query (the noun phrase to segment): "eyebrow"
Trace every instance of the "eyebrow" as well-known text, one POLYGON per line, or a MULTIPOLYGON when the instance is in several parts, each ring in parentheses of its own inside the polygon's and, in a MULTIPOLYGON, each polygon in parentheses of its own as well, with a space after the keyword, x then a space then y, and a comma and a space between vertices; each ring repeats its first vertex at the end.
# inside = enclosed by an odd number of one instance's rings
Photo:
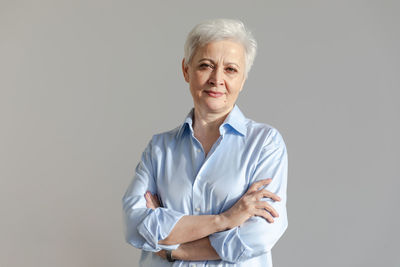
MULTIPOLYGON (((213 64, 215 64, 215 63, 212 59, 208 58, 203 58, 199 60, 198 63, 202 62, 203 61, 209 61, 213 64)), ((240 69, 240 66, 236 63, 232 62, 228 62, 224 65, 233 65, 238 66, 236 67, 240 69)))

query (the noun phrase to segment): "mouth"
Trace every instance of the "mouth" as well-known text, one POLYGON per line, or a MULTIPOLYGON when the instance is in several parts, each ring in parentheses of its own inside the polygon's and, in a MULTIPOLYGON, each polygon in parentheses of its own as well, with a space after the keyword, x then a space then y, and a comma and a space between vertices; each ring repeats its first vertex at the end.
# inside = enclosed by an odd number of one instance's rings
POLYGON ((208 91, 204 91, 211 97, 217 98, 220 97, 224 95, 224 93, 215 91, 207 90, 208 91))

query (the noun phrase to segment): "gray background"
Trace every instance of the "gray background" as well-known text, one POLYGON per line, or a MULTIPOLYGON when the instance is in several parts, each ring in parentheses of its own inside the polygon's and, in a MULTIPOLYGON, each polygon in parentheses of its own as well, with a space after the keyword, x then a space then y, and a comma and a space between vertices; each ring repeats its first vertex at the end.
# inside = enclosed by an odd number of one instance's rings
POLYGON ((287 144, 290 162, 288 196, 289 229, 273 250, 274 267, 305 266, 400 266, 399 251, 399 149, 400 29, 400 6, 398 1, 186 1, 44 1, 2 1, 0 5, 0 258, 0 267, 38 266, 42 267, 137 266, 139 251, 124 243, 122 221, 121 198, 130 181, 143 149, 153 134, 173 128, 182 122, 192 105, 192 100, 180 69, 185 36, 193 26, 204 19, 221 17, 242 19, 253 32, 259 43, 258 54, 238 103, 244 113, 254 120, 271 124, 280 130, 287 144))

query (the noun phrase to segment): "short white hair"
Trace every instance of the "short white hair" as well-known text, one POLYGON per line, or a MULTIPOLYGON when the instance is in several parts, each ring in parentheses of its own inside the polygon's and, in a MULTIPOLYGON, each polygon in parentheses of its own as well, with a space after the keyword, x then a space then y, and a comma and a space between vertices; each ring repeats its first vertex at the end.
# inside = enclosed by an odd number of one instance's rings
POLYGON ((257 43, 252 34, 244 25, 240 20, 226 19, 212 19, 200 23, 194 27, 188 35, 184 47, 184 60, 185 68, 191 61, 197 48, 198 48, 215 41, 226 40, 231 40, 239 43, 243 45, 245 52, 245 77, 247 77, 255 58, 257 47, 257 43))

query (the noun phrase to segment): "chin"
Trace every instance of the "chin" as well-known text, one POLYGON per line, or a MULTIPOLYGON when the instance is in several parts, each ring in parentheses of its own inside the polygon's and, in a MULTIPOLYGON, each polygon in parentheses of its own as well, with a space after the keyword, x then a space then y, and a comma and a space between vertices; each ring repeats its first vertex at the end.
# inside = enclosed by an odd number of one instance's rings
POLYGON ((212 102, 206 102, 204 106, 211 112, 216 112, 216 113, 220 112, 224 112, 228 110, 229 110, 230 106, 225 103, 217 103, 214 101, 212 102))

